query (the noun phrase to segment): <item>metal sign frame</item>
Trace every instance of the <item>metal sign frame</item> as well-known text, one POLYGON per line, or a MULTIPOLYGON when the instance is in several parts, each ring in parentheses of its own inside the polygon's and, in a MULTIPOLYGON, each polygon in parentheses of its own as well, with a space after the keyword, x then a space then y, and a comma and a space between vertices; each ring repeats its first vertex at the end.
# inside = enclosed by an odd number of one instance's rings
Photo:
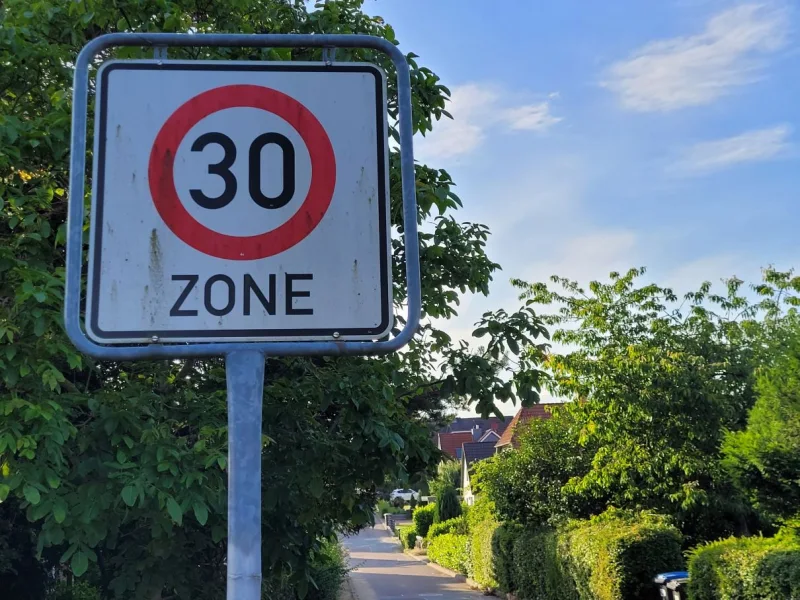
POLYGON ((267 356, 334 355, 369 355, 390 353, 406 345, 418 329, 421 310, 421 290, 413 150, 413 132, 410 71, 406 58, 397 46, 382 38, 362 35, 248 34, 180 34, 158 33, 148 34, 116 33, 99 36, 85 46, 77 58, 74 77, 66 263, 65 326, 69 338, 80 351, 98 359, 125 360, 221 356, 240 351, 257 351, 267 356), (365 48, 377 50, 389 56, 395 66, 397 77, 403 218, 408 312, 404 328, 396 337, 383 341, 225 342, 183 344, 153 344, 124 346, 105 346, 94 342, 87 337, 81 322, 84 208, 86 173, 85 169, 89 74, 99 53, 110 48, 123 46, 150 47, 158 49, 158 56, 165 60, 164 48, 172 47, 320 47, 324 49, 324 64, 331 64, 329 50, 336 48, 365 48))
POLYGON ((156 34, 115 33, 97 37, 84 47, 76 60, 74 80, 66 263, 65 326, 67 334, 79 351, 100 359, 124 360, 225 356, 228 400, 228 507, 227 600, 261 600, 261 510, 262 412, 266 356, 385 354, 398 350, 409 342, 418 329, 421 310, 421 291, 416 200, 410 72, 406 58, 396 46, 381 38, 357 35, 239 34, 156 34), (89 340, 81 325, 81 308, 86 151, 89 72, 99 52, 119 45, 153 47, 157 59, 166 60, 166 48, 171 46, 186 47, 322 47, 324 64, 331 65, 332 50, 338 47, 375 49, 388 55, 395 65, 397 76, 403 212, 408 308, 406 323, 399 335, 386 341, 227 342, 183 344, 154 344, 131 346, 104 346, 89 340))

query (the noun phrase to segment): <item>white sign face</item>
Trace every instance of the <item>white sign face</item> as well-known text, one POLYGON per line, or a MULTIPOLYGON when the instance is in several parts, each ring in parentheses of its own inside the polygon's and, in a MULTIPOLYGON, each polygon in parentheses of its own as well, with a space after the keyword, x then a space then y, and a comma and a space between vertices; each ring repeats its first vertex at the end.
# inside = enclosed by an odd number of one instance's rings
POLYGON ((298 340, 364 340, 382 338, 392 327, 392 314, 385 75, 377 66, 362 64, 142 61, 107 62, 98 73, 90 258, 86 326, 89 337, 99 343, 184 342, 298 340))

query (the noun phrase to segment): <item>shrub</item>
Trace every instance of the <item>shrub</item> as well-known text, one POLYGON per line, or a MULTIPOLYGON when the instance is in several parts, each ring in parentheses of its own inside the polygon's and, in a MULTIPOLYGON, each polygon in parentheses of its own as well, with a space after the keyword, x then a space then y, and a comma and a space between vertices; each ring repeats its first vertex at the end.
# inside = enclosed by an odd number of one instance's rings
POLYGON ((460 485, 461 479, 461 463, 457 460, 445 460, 438 465, 437 472, 437 477, 433 480, 429 482, 430 491, 435 496, 440 497, 447 488, 452 487, 457 489, 460 485))
POLYGON ((436 512, 434 522, 443 522, 457 517, 461 515, 461 505, 455 488, 448 486, 441 493, 435 505, 436 512))
POLYGON ((557 550, 564 570, 574 582, 580 600, 639 600, 658 597, 657 589, 652 580, 655 574, 681 569, 684 564, 681 549, 683 539, 679 531, 663 517, 652 515, 636 515, 611 509, 604 514, 589 521, 573 522, 559 531, 557 550))
POLYGON ((403 498, 397 497, 391 501, 392 506, 396 507, 397 508, 404 508, 405 504, 405 500, 403 498))
POLYGON ((462 516, 439 523, 434 523, 430 528, 427 534, 427 538, 429 541, 440 535, 451 533, 454 533, 464 535, 468 534, 468 527, 466 519, 462 516))
POLYGON ((450 533, 441 535, 437 537, 429 544, 427 553, 429 559, 444 567, 456 572, 466 575, 468 571, 467 567, 469 560, 469 553, 468 549, 469 539, 468 535, 463 535, 450 533))
POLYGON ((57 583, 49 598, 52 600, 100 600, 101 596, 99 590, 84 581, 76 581, 71 584, 62 581, 57 583))
POLYGON ((378 500, 376 507, 376 512, 381 515, 388 513, 391 508, 391 504, 385 500, 378 500))
POLYGON ((416 539, 418 532, 414 525, 406 525, 397 527, 397 533, 402 545, 406 549, 413 549, 416 544, 416 539))
POLYGON ((436 505, 428 505, 419 507, 415 510, 412 517, 418 534, 422 537, 426 537, 435 519, 436 505))
POLYGON ((690 555, 689 566, 689 595, 695 600, 786 600, 800 598, 800 542, 796 536, 784 533, 772 538, 733 538, 708 544, 695 549, 690 555))
POLYGON ((490 500, 486 494, 480 494, 476 499, 474 503, 465 514, 469 528, 473 529, 483 522, 489 520, 495 520, 496 516, 494 502, 490 500))
POLYGON ((313 583, 309 583, 306 590, 299 589, 296 581, 292 581, 287 574, 265 577, 262 587, 261 600, 337 600, 341 586, 349 570, 344 549, 338 542, 324 542, 321 549, 314 554, 309 563, 309 575, 313 583))
POLYGON ((495 576, 493 549, 493 536, 499 525, 494 519, 484 521, 475 527, 470 533, 470 562, 471 570, 470 575, 474 581, 480 585, 483 590, 494 590, 498 588, 498 583, 495 576))
POLYGON ((510 578, 519 597, 526 600, 544 598, 548 600, 578 600, 579 598, 573 582, 565 571, 557 551, 558 543, 556 529, 544 528, 520 530, 513 541, 512 559, 513 563, 513 574, 510 578))
POLYGON ((492 549, 494 576, 500 589, 506 592, 514 592, 517 588, 514 581, 514 545, 517 539, 522 534, 522 529, 519 525, 511 524, 501 524, 495 530, 492 539, 492 549))

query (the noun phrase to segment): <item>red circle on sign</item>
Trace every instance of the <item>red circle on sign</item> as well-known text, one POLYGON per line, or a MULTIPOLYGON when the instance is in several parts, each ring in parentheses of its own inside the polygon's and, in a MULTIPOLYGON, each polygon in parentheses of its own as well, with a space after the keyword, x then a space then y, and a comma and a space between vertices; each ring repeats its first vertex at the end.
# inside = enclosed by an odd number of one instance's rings
POLYGON ((276 255, 294 246, 310 234, 321 221, 331 203, 336 181, 335 155, 329 137, 316 117, 303 104, 283 93, 267 87, 241 84, 220 87, 201 93, 180 106, 167 120, 157 135, 151 151, 148 173, 150 189, 154 204, 160 216, 173 233, 190 246, 205 254, 229 260, 253 260, 276 255), (186 135, 199 121, 220 110, 240 107, 261 109, 275 114, 290 124, 300 134, 309 152, 312 170, 309 191, 300 208, 284 223, 273 230, 253 236, 234 236, 220 233, 203 225, 190 214, 180 200, 174 183, 174 163, 178 148, 186 135))

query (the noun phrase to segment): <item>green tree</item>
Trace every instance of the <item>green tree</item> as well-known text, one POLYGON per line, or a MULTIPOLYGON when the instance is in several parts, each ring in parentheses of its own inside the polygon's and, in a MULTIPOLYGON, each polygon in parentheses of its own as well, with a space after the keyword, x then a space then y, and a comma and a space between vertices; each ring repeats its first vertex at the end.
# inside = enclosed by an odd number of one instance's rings
MULTIPOLYGON (((0 502, 11 498, 35 529, 37 553, 55 552, 64 568, 97 584, 105 598, 209 598, 223 595, 225 548, 226 413, 223 363, 219 360, 159 361, 137 363, 97 362, 77 354, 64 335, 61 315, 64 277, 64 250, 72 65, 81 46, 102 33, 122 31, 355 33, 376 35, 397 42, 391 25, 362 13, 360 0, 333 1, 311 7, 299 0, 232 0, 222 3, 187 0, 45 0, 38 2, 7 0, 0 7, 0 141, 0 414, 0 502)), ((298 594, 304 594, 311 580, 309 564, 336 532, 356 530, 371 520, 376 488, 387 479, 425 471, 438 456, 429 440, 427 424, 443 415, 450 403, 470 398, 484 414, 494 410, 494 401, 512 396, 535 402, 540 385, 535 353, 526 351, 545 330, 528 307, 516 313, 488 312, 477 325, 480 335, 490 334, 486 353, 472 353, 466 343, 455 344, 428 320, 455 316, 459 291, 485 292, 497 266, 484 254, 488 231, 481 224, 461 223, 452 215, 462 204, 446 171, 417 165, 418 220, 428 224, 420 238, 425 324, 406 352, 383 358, 269 359, 264 410, 263 551, 265 576, 275 582, 290 576, 298 594), (505 355, 521 355, 513 374, 504 376, 505 355)), ((449 91, 411 55, 415 131, 424 134, 444 115, 449 91)), ((322 60, 319 49, 173 49, 171 58, 322 60)), ((397 107, 391 63, 372 51, 340 50, 336 59, 375 61, 389 72, 390 117, 393 136, 397 107)), ((398 153, 391 153, 392 225, 402 233, 398 153)), ((394 294, 399 307, 404 303, 403 239, 393 239, 394 294)), ((104 53, 103 59, 151 57, 151 50, 128 48, 104 53)))
POLYGON ((800 318, 793 313, 777 327, 773 341, 774 361, 759 373, 756 384, 758 397, 748 417, 747 429, 727 434, 723 447, 724 464, 732 474, 738 485, 751 499, 757 508, 774 520, 781 522, 800 514, 800 318))
POLYGON ((595 449, 593 445, 580 443, 582 423, 567 406, 553 411, 553 419, 534 419, 522 425, 518 434, 518 447, 513 451, 504 452, 477 464, 473 482, 475 489, 493 502, 499 519, 535 527, 554 523, 565 517, 586 518, 605 509, 603 502, 591 501, 587 502, 565 493, 563 487, 574 478, 584 476, 589 472, 595 449))
POLYGON ((432 495, 439 497, 449 486, 457 490, 460 487, 461 481, 461 465, 459 461, 453 460, 444 460, 438 464, 436 478, 429 482, 429 486, 432 495))
POLYGON ((725 429, 740 430, 754 401, 754 366, 765 357, 760 345, 788 303, 796 302, 792 292, 798 283, 789 273, 765 272, 765 283, 752 287, 762 298, 751 303, 742 292, 743 281, 734 278, 726 281, 726 294, 715 294, 709 282, 680 300, 671 289, 640 282, 645 269, 634 269, 623 275, 614 272, 607 283, 592 281, 587 290, 564 278, 551 278, 561 291, 552 291, 544 282, 532 285, 517 282, 532 303, 558 307, 558 311, 543 317, 544 322, 557 328, 552 339, 566 348, 548 359, 554 394, 579 401, 570 408, 581 427, 578 442, 591 451, 591 469, 573 477, 562 490, 571 503, 609 505, 632 509, 653 509, 674 515, 691 542, 746 529, 749 510, 721 466, 719 449, 725 429))
POLYGON ((462 511, 458 494, 455 488, 451 486, 447 486, 441 490, 441 494, 437 499, 435 511, 435 516, 434 520, 436 523, 443 522, 453 519, 461 515, 462 511))

